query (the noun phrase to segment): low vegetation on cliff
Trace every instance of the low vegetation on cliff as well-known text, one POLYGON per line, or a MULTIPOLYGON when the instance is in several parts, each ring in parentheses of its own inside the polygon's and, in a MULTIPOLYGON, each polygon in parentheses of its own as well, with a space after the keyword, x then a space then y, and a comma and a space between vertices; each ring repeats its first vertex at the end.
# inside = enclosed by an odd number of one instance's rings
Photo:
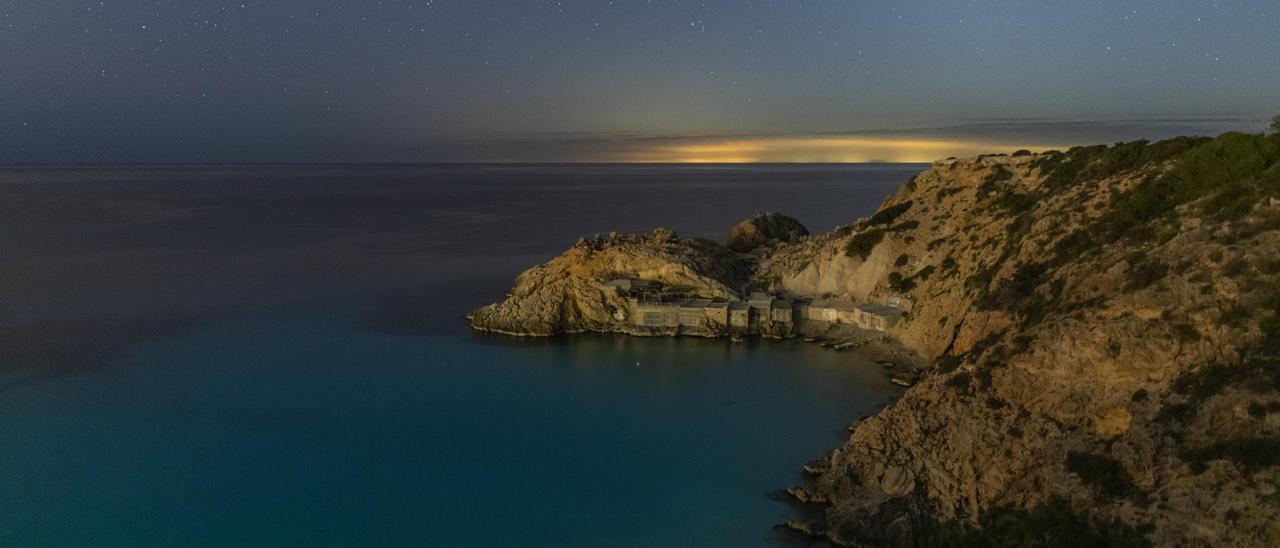
MULTIPOLYGON (((1022 530, 1039 530, 1046 545, 1131 545, 1132 539, 1163 545, 1183 542, 1263 546, 1280 541, 1280 469, 1280 220, 1280 135, 1230 133, 1214 138, 1188 138, 1077 148, 1061 152, 938 162, 880 208, 897 224, 914 221, 920 229, 871 235, 872 222, 857 223, 842 242, 852 275, 879 278, 877 284, 845 285, 873 297, 897 295, 913 305, 899 337, 935 361, 933 373, 895 405, 859 424, 816 487, 831 502, 825 526, 836 541, 919 542, 930 534, 916 519, 888 519, 895 509, 924 507, 943 527, 933 546, 1023 545, 1022 530)), ((811 273, 800 271, 780 276, 798 286, 811 283, 811 273)), ((842 270, 830 260, 811 269, 842 270)))
POLYGON ((929 548, 1023 548, 1032 546, 1072 548, 1091 547, 1126 548, 1143 548, 1152 546, 1144 531, 1117 520, 1102 520, 1094 518, 1087 512, 1079 512, 1073 509, 1067 499, 1053 497, 1031 508, 998 507, 984 511, 975 524, 965 521, 953 521, 931 536, 923 543, 929 548))
POLYGON ((898 302, 906 312, 892 334, 933 365, 898 402, 856 424, 847 442, 828 456, 806 499, 825 502, 824 519, 802 526, 837 543, 952 546, 1129 546, 1185 544, 1257 546, 1280 545, 1280 295, 1280 134, 1229 133, 1213 138, 1187 138, 939 161, 886 200, 875 214, 823 235, 742 240, 752 253, 742 255, 716 243, 658 234, 586 240, 560 258, 523 274, 508 300, 473 314, 476 328, 541 334, 606 328, 616 303, 598 289, 600 280, 627 275, 698 287, 705 292, 738 297, 749 289, 799 295, 844 296, 860 302, 898 302))

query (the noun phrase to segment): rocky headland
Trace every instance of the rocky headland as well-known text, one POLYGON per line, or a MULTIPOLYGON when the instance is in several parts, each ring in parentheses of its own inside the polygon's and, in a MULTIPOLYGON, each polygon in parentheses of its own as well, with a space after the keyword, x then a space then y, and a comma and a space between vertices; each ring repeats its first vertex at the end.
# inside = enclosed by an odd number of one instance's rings
POLYGON ((733 251, 746 253, 761 247, 770 246, 780 243, 795 243, 810 235, 809 231, 797 220, 788 216, 773 212, 767 212, 754 215, 736 225, 730 230, 726 246, 733 251))
POLYGON ((682 238, 667 230, 583 239, 562 255, 521 275, 505 301, 475 311, 468 317, 476 329, 533 337, 587 331, 647 334, 625 316, 626 298, 605 282, 625 276, 689 287, 702 296, 739 300, 752 290, 789 295, 837 295, 864 302, 901 301, 906 312, 888 336, 928 367, 899 401, 855 425, 846 444, 805 467, 814 484, 792 488, 794 497, 822 507, 822 519, 791 522, 789 527, 843 545, 1021 546, 1053 534, 1110 545, 1280 546, 1280 154, 1280 136, 1231 133, 1214 139, 1192 138, 938 161, 885 200, 874 215, 816 236, 773 214, 755 217, 734 228, 733 249, 709 240, 682 238))
POLYGON ((618 312, 628 310, 624 295, 605 284, 611 280, 630 277, 690 288, 700 295, 713 298, 735 298, 750 279, 750 270, 741 257, 715 241, 680 237, 670 230, 658 229, 646 234, 612 234, 581 239, 567 251, 546 264, 533 267, 521 274, 505 300, 473 311, 467 318, 475 329, 517 336, 550 336, 563 333, 598 332, 620 332, 640 335, 647 334, 618 312))

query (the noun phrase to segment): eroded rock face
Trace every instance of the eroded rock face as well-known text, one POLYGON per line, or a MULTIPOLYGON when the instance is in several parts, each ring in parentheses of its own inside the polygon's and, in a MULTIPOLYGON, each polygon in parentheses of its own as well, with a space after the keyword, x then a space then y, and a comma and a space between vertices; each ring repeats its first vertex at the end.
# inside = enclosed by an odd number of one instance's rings
POLYGON ((734 226, 730 231, 727 243, 728 248, 737 252, 745 253, 764 246, 770 246, 780 243, 794 243, 809 235, 807 228, 796 219, 779 213, 767 212, 756 214, 734 226))
POLYGON ((1280 400, 1274 386, 1234 392, 1229 387, 1199 403, 1191 419, 1169 422, 1168 413, 1189 399, 1171 388, 1173 381, 1213 364, 1244 368, 1256 351, 1262 329, 1256 321, 1274 314, 1266 303, 1278 300, 1280 264, 1280 206, 1265 198, 1232 223, 1205 222, 1192 204, 1179 209, 1163 235, 1141 240, 1089 241, 1114 196, 1168 166, 1152 166, 1064 188, 1050 188, 1032 156, 940 161, 884 203, 880 211, 900 209, 891 219, 867 220, 799 244, 783 246, 762 263, 758 275, 784 290, 846 294, 869 300, 900 298, 911 311, 898 330, 900 341, 936 362, 931 371, 896 404, 859 424, 816 483, 815 494, 830 500, 827 529, 835 541, 910 545, 930 529, 914 512, 936 521, 971 517, 997 505, 1030 506, 1052 495, 1066 496, 1080 507, 1133 524, 1154 523, 1151 539, 1159 546, 1185 540, 1212 545, 1263 546, 1280 538, 1277 467, 1252 468, 1222 460, 1197 474, 1183 458, 1188 447, 1209 447, 1232 439, 1269 440, 1280 434, 1280 421, 1259 407, 1280 400), (1133 484, 1132 497, 1109 497, 1065 467, 1069 451, 1114 460, 1133 484), (851 243, 859 234, 884 232, 864 258, 851 243))
POLYGON ((710 240, 683 238, 668 230, 660 229, 641 235, 615 235, 581 240, 562 255, 543 265, 533 267, 521 274, 505 301, 474 310, 469 316, 470 324, 477 330, 524 336, 544 336, 583 331, 634 332, 633 321, 626 316, 627 306, 622 294, 604 284, 613 279, 636 278, 659 281, 671 286, 689 286, 702 296, 737 299, 740 288, 745 285, 748 273, 737 257, 722 246, 710 240))
POLYGON ((875 216, 825 234, 804 238, 781 223, 747 221, 735 228, 735 248, 758 250, 747 261, 713 242, 677 238, 668 232, 584 241, 551 262, 523 273, 507 301, 477 310, 471 318, 476 328, 535 336, 581 330, 628 331, 630 322, 616 318, 620 296, 603 288, 600 280, 626 275, 697 287, 705 293, 733 298, 749 286, 802 295, 834 295, 872 302, 896 302, 909 312, 893 332, 903 344, 934 363, 921 380, 893 405, 856 425, 848 441, 813 468, 817 481, 806 493, 827 504, 824 534, 837 543, 913 545, 944 520, 971 518, 995 506, 1026 507, 1059 495, 1105 519, 1154 525, 1150 537, 1157 545, 1180 543, 1247 546, 1280 545, 1280 470, 1270 461, 1233 461, 1214 452, 1192 464, 1192 455, 1231 443, 1244 448, 1280 438, 1280 394, 1272 375, 1257 367, 1260 350, 1280 327, 1280 201, 1266 195, 1229 220, 1207 218, 1196 204, 1183 205, 1134 235, 1103 239, 1099 228, 1118 197, 1171 168, 1163 162, 1065 183, 1048 177, 1054 158, 1030 155, 951 160, 936 163, 885 201, 875 216), (1088 454, 1117 464, 1129 493, 1107 494, 1066 465, 1068 454, 1088 454), (1233 382, 1193 380, 1209 367, 1220 367, 1233 382))

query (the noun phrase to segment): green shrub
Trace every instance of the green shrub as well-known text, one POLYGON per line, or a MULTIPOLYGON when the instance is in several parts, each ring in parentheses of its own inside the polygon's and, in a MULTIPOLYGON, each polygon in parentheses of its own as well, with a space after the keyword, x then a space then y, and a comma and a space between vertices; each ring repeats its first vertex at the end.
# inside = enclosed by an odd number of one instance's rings
POLYGON ((1238 277, 1246 273, 1249 268, 1249 263, 1243 259, 1238 258, 1230 261, 1223 267, 1223 272, 1225 275, 1233 278, 1238 277))
POLYGON ((1108 500, 1133 496, 1137 492, 1127 472, 1119 462, 1107 456, 1074 451, 1069 451, 1066 461, 1066 466, 1069 472, 1077 475, 1086 484, 1097 488, 1101 496, 1108 500))
POLYGON ((996 273, 998 265, 990 265, 979 270, 967 278, 965 284, 968 289, 976 290, 985 296, 990 284, 996 273))
POLYGON ((1152 144, 1144 140, 1117 144, 1111 147, 1100 145, 1072 148, 1066 152, 1043 156, 1031 164, 1045 175, 1045 185, 1054 191, 1075 186, 1085 181, 1100 180, 1155 163, 1161 163, 1185 153, 1208 141, 1208 138, 1179 137, 1152 144))
POLYGON ((885 235, 885 231, 881 229, 876 228, 861 232, 852 236, 846 245, 845 250, 846 256, 853 257, 857 257, 864 260, 869 256, 874 247, 882 241, 885 235))
POLYGON ((1181 458, 1189 464, 1194 472, 1199 473, 1207 469, 1208 462, 1215 460, 1226 460, 1233 463, 1243 472, 1247 474, 1280 464, 1280 437, 1267 437, 1269 438, 1237 439, 1216 442, 1203 447, 1184 449, 1180 454, 1181 458))
POLYGON ((1233 327, 1241 327, 1253 314, 1253 310, 1247 305, 1240 303, 1235 303, 1222 310, 1221 322, 1226 325, 1233 327))
POLYGON ((1166 404, 1161 408, 1156 417, 1156 421, 1167 426, 1177 423, 1186 423, 1196 415, 1196 409, 1191 405, 1187 403, 1178 403, 1174 404, 1166 404))
POLYGON ((1114 238, 1132 234, 1151 221, 1171 216, 1177 206, 1208 197, 1204 207, 1204 213, 1220 218, 1234 218, 1247 211, 1264 190, 1270 195, 1280 189, 1280 184, 1270 185, 1271 178, 1280 178, 1272 168, 1280 158, 1280 137, 1227 132, 1215 139, 1202 142, 1184 153, 1166 175, 1149 177, 1127 193, 1117 196, 1103 220, 1107 232, 1114 238), (1269 183, 1260 186, 1260 180, 1269 183))
POLYGON ((1230 366, 1218 363, 1209 364, 1181 376, 1172 383, 1172 391, 1186 397, 1187 402, 1176 404, 1166 404, 1157 417, 1158 422, 1167 423, 1175 422, 1184 423, 1197 415, 1200 404, 1217 394, 1226 386, 1237 385, 1256 392, 1280 390, 1280 361, 1263 355, 1251 357, 1238 364, 1230 366))
POLYGON ((879 210, 867 221, 868 225, 873 226, 888 224, 893 222, 904 213, 912 207, 913 201, 907 201, 902 203, 879 210))
POLYGON ((1135 402, 1139 402, 1146 401, 1149 397, 1147 390, 1143 389, 1139 389, 1133 393, 1131 397, 1131 401, 1135 402))
POLYGON ((974 377, 978 382, 979 388, 986 390, 991 387, 993 380, 993 370, 996 367, 988 362, 988 363, 976 368, 974 373, 974 377))
MULTIPOLYGON (((1172 219, 1178 206, 1203 199, 1202 212, 1220 221, 1238 218, 1249 211, 1262 196, 1280 196, 1280 133, 1267 136, 1228 132, 1214 139, 1182 137, 1151 144, 1141 140, 1112 146, 1077 147, 1065 152, 1050 152, 1043 154, 1031 163, 1032 168, 1040 171, 1050 192, 1074 186, 1086 181, 1103 179, 1141 167, 1176 160, 1167 174, 1149 176, 1127 192, 1113 196, 1110 206, 1096 223, 1064 238, 1057 246, 1057 260, 1127 237, 1138 240, 1174 236, 1177 231, 1153 229, 1149 224, 1160 219, 1172 219)), ((1000 206, 1013 211, 1029 205, 1029 196, 1002 196, 1000 206)))
POLYGON ((1267 414, 1267 408, 1259 402, 1255 401, 1248 404, 1247 411, 1249 415, 1255 418, 1264 418, 1267 414))
POLYGON ((1046 263, 1025 263, 1017 266, 1011 278, 996 290, 987 294, 978 303, 980 309, 1002 309, 1016 312, 1024 308, 1035 295, 1035 290, 1043 283, 1048 272, 1046 263))
POLYGON ((1015 175, 1002 164, 998 164, 992 167, 991 173, 987 175, 977 189, 976 198, 981 201, 988 195, 995 192, 999 189, 1001 183, 1011 180, 1015 175))
POLYGON ((1132 291, 1148 287, 1166 276, 1168 272, 1167 266, 1140 253, 1133 253, 1129 259, 1131 264, 1127 274, 1126 290, 1132 291))
POLYGON ((901 267, 906 265, 910 261, 910 257, 906 254, 902 254, 895 260, 894 265, 896 267, 901 267))
POLYGON ((1012 213, 1025 213, 1031 211, 1038 202, 1039 198, 1033 194, 1025 194, 1009 190, 1000 194, 993 203, 993 207, 1012 213))
POLYGON ((1049 150, 1044 152, 1036 159, 1029 164, 1030 169, 1040 171, 1041 175, 1046 175, 1052 171, 1058 163, 1062 161, 1066 157, 1066 153, 1056 150, 1049 150))
POLYGON ((1262 334, 1262 339, 1259 346, 1259 352, 1265 356, 1280 357, 1280 308, 1271 308, 1276 312, 1259 322, 1260 329, 1262 334))
POLYGON ((1183 322, 1177 322, 1170 324, 1170 326, 1175 336, 1182 342, 1194 342, 1201 339, 1200 333, 1190 324, 1183 322))
POLYGON ((1079 178, 1079 174, 1092 159, 1095 154, 1106 149, 1105 144, 1091 147, 1073 147, 1066 152, 1044 156, 1033 163, 1032 167, 1037 168, 1045 178, 1045 185, 1051 189, 1058 189, 1070 186, 1079 178))
POLYGON ((941 373, 949 373, 957 369, 963 362, 964 356, 960 356, 948 354, 940 357, 935 360, 934 364, 937 370, 941 373))
POLYGON ((1152 546, 1146 535, 1149 529, 1139 529, 1116 520, 1109 521, 1091 517, 1088 512, 1075 512, 1067 500, 1055 496, 1032 508, 1018 509, 1004 507, 989 509, 979 516, 977 526, 963 520, 953 520, 942 525, 936 533, 925 540, 924 545, 930 548, 1021 548, 1027 547, 1080 548, 1104 547, 1109 548, 1144 548, 1152 546))
POLYGON ((893 232, 898 232, 908 230, 912 230, 916 229, 919 225, 919 221, 915 220, 910 220, 892 226, 886 231, 893 232))
POLYGON ((926 280, 932 273, 936 269, 931 265, 929 265, 909 277, 905 277, 897 272, 891 272, 888 276, 888 280, 891 288, 899 292, 906 292, 910 291, 916 287, 918 281, 926 280))
POLYGON ((961 390, 968 390, 970 387, 970 381, 971 377, 969 373, 961 371, 955 374, 945 381, 945 385, 949 387, 961 390))
POLYGON ((923 281, 928 279, 936 269, 933 265, 928 265, 923 268, 915 273, 911 278, 918 280, 923 281))
POLYGON ((1031 343, 1035 341, 1035 336, 1023 334, 1021 335, 1016 335, 1013 340, 1014 346, 1013 351, 1016 353, 1023 353, 1030 349, 1031 343))
POLYGON ((1174 381, 1172 388, 1176 393, 1187 396, 1190 401, 1200 403, 1215 395, 1240 373, 1240 368, 1234 368, 1218 363, 1203 366, 1193 372, 1182 375, 1174 381))
POLYGON ((1275 167, 1280 158, 1280 134, 1267 137, 1236 133, 1222 136, 1212 144, 1187 156, 1169 175, 1186 202, 1204 196, 1212 196, 1204 203, 1204 212, 1220 220, 1238 218, 1251 210, 1253 205, 1261 195, 1275 196, 1280 189, 1280 177, 1275 167))

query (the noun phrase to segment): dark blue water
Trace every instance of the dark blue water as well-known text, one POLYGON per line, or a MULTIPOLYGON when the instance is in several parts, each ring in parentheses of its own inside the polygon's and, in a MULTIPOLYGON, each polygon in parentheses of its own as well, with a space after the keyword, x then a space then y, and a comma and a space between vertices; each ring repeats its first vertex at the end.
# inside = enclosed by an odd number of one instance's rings
POLYGON ((880 369, 859 356, 792 342, 751 342, 582 336, 532 342, 470 333, 460 319, 468 309, 499 299, 519 270, 553 256, 584 233, 642 230, 657 226, 719 239, 735 221, 761 209, 788 212, 820 231, 865 214, 920 166, 280 166, 214 167, 0 168, 0 445, 0 545, 46 546, 227 545, 706 545, 747 546, 777 543, 769 527, 796 512, 770 493, 801 480, 799 466, 841 442, 846 425, 897 394, 880 369))

